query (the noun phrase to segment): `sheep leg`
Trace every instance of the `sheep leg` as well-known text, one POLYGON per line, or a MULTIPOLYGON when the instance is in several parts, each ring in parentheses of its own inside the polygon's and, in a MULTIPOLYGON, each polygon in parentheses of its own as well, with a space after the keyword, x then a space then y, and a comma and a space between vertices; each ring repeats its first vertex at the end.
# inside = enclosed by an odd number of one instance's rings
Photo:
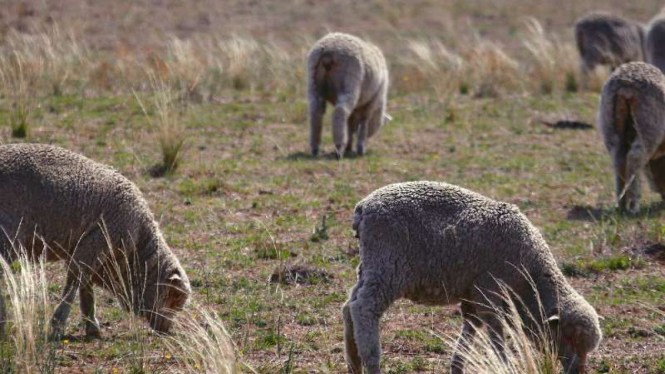
POLYGON ((494 314, 490 315, 487 315, 484 319, 485 324, 488 326, 488 330, 490 341, 495 352, 505 363, 506 361, 505 347, 504 340, 504 335, 502 323, 494 314))
MULTIPOLYGON (((363 282, 356 291, 356 300, 351 302, 349 306, 351 316, 354 329, 354 333, 357 350, 362 362, 365 374, 380 374, 380 366, 381 350, 380 345, 379 322, 380 317, 396 298, 390 291, 385 289, 386 285, 378 281, 373 282, 364 278, 363 282)), ((384 276, 376 276, 380 279, 384 276)))
POLYGON ((333 139, 338 157, 342 157, 344 155, 345 147, 348 141, 348 121, 352 112, 351 108, 353 108, 356 100, 352 100, 349 96, 343 96, 338 99, 337 104, 334 110, 332 120, 333 139))
POLYGON ((625 201, 625 209, 630 213, 635 214, 639 212, 639 201, 641 193, 640 173, 644 168, 648 160, 645 152, 640 142, 637 139, 631 146, 630 150, 627 155, 626 172, 628 187, 624 187, 625 193, 623 197, 625 201))
POLYGON ((461 304, 461 308, 464 319, 463 327, 453 352, 450 371, 451 374, 463 374, 466 359, 464 355, 467 353, 469 345, 482 323, 475 315, 475 309, 471 303, 464 301, 461 304))
POLYGON ((86 329, 86 337, 91 338, 101 338, 101 330, 96 315, 96 309, 95 305, 93 285, 91 281, 88 279, 81 282, 79 288, 80 307, 82 315, 85 321, 86 329))
POLYGON ((346 363, 350 373, 355 374, 362 374, 362 364, 354 334, 353 320, 351 314, 350 304, 355 298, 355 291, 356 287, 355 286, 350 298, 343 307, 342 311, 344 324, 345 354, 346 363))
POLYGON ((323 117, 326 110, 326 103, 324 99, 318 96, 310 97, 309 104, 310 128, 310 144, 312 155, 317 156, 319 152, 319 148, 321 139, 323 117))
POLYGON ((60 339, 64 334, 65 324, 71 309, 71 306, 76 296, 77 291, 79 287, 79 272, 70 267, 66 280, 62 298, 53 315, 51 321, 51 330, 49 336, 49 340, 56 341, 60 339))
POLYGON ((625 152, 617 147, 612 153, 613 164, 615 171, 615 188, 617 199, 618 205, 621 210, 625 210, 625 199, 624 190, 627 181, 626 168, 627 161, 625 152))
POLYGON ((364 155, 366 146, 366 142, 368 134, 368 125, 367 121, 363 120, 364 121, 361 121, 358 127, 357 134, 358 132, 357 139, 357 154, 360 155, 364 155))

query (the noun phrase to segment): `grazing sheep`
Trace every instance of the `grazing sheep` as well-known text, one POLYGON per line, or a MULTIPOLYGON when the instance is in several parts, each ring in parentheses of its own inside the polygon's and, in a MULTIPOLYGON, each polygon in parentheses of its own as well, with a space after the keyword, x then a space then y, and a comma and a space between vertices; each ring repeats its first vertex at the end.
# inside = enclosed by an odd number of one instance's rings
POLYGON ((661 13, 652 19, 648 27, 645 46, 646 60, 649 63, 659 68, 663 72, 665 72, 665 13, 661 13))
POLYGON ((598 65, 609 65, 613 70, 618 66, 627 62, 644 60, 644 27, 638 23, 613 15, 605 13, 591 13, 578 20, 575 25, 575 37, 578 50, 580 54, 582 72, 586 74, 598 65))
POLYGON ((587 353, 595 349, 601 339, 598 316, 593 308, 568 284, 540 233, 515 206, 495 201, 468 190, 444 183, 430 182, 410 182, 389 185, 373 192, 356 205, 353 226, 360 241, 360 264, 357 269, 358 280, 342 310, 345 327, 347 365, 351 373, 380 374, 379 318, 396 299, 405 298, 425 305, 446 305, 460 303, 465 323, 452 360, 451 374, 464 373, 464 358, 460 354, 478 327, 487 324, 496 349, 501 353, 503 336, 500 324, 492 305, 501 307, 502 299, 494 292, 501 292, 497 281, 502 281, 522 299, 529 311, 523 311, 522 319, 526 321, 528 315, 541 316, 534 288, 540 296, 545 315, 559 332, 558 344, 560 359, 568 373, 583 372, 587 353), (530 283, 528 277, 532 278, 535 288, 530 283))
POLYGON ((308 89, 311 153, 316 156, 319 151, 323 116, 326 110, 326 102, 332 103, 335 107, 332 120, 334 144, 339 157, 352 149, 353 134, 357 132, 357 153, 362 156, 366 149, 366 141, 379 130, 387 116, 385 111, 388 86, 388 72, 385 58, 379 48, 354 36, 341 33, 331 33, 316 42, 308 54, 307 68, 308 74, 308 89))
POLYGON ((123 306, 137 314, 146 316, 152 328, 160 332, 169 332, 172 314, 182 309, 190 294, 189 281, 183 269, 165 241, 155 220, 139 190, 133 183, 111 168, 59 147, 34 144, 0 145, 0 231, 0 254, 10 262, 17 257, 17 248, 24 248, 32 260, 42 256, 48 261, 66 260, 68 270, 62 300, 56 308, 51 323, 50 339, 57 339, 62 336, 71 305, 78 290, 80 294, 80 308, 86 324, 86 336, 100 337, 100 328, 95 315, 93 284, 104 287, 118 296, 123 306))
POLYGON ((605 145, 611 157, 615 173, 615 182, 618 204, 621 210, 636 214, 639 210, 639 201, 641 192, 640 179, 641 172, 646 169, 648 178, 654 190, 665 199, 665 171, 662 156, 665 156, 665 77, 658 68, 644 62, 634 62, 620 66, 609 78, 603 87, 598 116, 599 128, 604 140, 605 145))

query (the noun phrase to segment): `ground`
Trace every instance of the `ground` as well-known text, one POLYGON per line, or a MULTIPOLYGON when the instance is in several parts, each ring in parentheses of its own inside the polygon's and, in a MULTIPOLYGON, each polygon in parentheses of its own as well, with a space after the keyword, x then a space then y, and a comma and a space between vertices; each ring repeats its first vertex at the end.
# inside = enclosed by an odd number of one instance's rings
MULTIPOLYGON (((335 159, 327 115, 321 157, 308 156, 307 103, 302 95, 273 96, 264 92, 244 91, 221 94, 213 100, 190 106, 182 120, 186 127, 186 147, 180 168, 172 175, 155 178, 147 172, 160 158, 158 145, 135 96, 131 93, 39 95, 34 111, 29 141, 60 145, 115 167, 139 186, 191 279, 195 303, 218 312, 232 335, 243 372, 276 373, 345 373, 340 309, 355 278, 359 246, 350 226, 355 203, 374 190, 389 183, 417 180, 443 181, 471 189, 492 198, 516 204, 543 233, 566 276, 602 315, 603 343, 591 357, 590 373, 665 373, 665 264, 643 250, 665 239, 661 197, 644 189, 641 213, 633 218, 616 213, 611 163, 597 130, 551 129, 538 122, 542 118, 570 117, 595 126, 599 92, 559 92, 547 95, 513 94, 484 97, 464 95, 442 98, 429 94, 407 93, 390 95, 388 110, 393 117, 370 142, 367 156, 335 159), (298 265, 319 271, 306 283, 282 285, 269 282, 275 269, 298 265)), ((197 2, 188 11, 199 14, 204 27, 193 25, 191 30, 172 19, 177 12, 164 1, 117 2, 107 17, 93 1, 87 7, 104 22, 84 22, 111 34, 91 33, 91 43, 102 49, 123 40, 145 27, 147 34, 172 33, 239 32, 258 38, 289 37, 294 31, 285 25, 318 35, 324 27, 343 29, 371 36, 390 50, 400 51, 399 41, 389 42, 396 31, 434 36, 449 18, 459 25, 470 19, 483 34, 509 44, 520 17, 532 14, 565 37, 574 19, 596 5, 566 0, 557 2, 539 2, 526 10, 523 2, 453 1, 441 6, 423 1, 424 10, 406 1, 377 1, 367 5, 338 2, 297 1, 256 3, 238 1, 208 9, 207 2, 197 2), (136 22, 118 15, 129 7, 143 9, 132 14, 136 22), (327 17, 323 27, 315 17, 327 17), (341 15, 334 14, 333 6, 341 7, 341 15), (159 13, 167 19, 161 26, 159 13)), ((179 355, 160 346, 158 338, 144 331, 138 341, 129 323, 112 298, 99 293, 98 301, 104 337, 100 342, 77 341, 83 332, 76 312, 70 318, 70 339, 59 346, 58 373, 166 372, 179 355)), ((446 372, 451 350, 448 342, 460 329, 461 319, 454 307, 424 307, 400 300, 382 319, 382 343, 385 373, 446 372)), ((65 21, 79 18, 78 0, 44 6, 39 1, 22 3, 29 16, 3 9, 4 27, 19 28, 20 19, 65 21)), ((614 0, 605 7, 645 21, 658 7, 644 0, 628 4, 614 0)), ((48 266, 53 303, 62 285, 62 264, 48 266)), ((0 131, 1 142, 15 141, 6 125, 0 131)), ((0 112, 0 121, 6 122, 10 110, 5 103, 0 112)), ((139 47, 155 41, 133 40, 139 47)))

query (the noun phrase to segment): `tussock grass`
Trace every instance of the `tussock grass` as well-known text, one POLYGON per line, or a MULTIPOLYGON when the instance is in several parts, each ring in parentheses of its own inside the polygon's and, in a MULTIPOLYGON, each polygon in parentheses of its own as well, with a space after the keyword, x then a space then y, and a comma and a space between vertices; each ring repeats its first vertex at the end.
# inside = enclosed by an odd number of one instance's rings
POLYGON ((160 147, 162 158, 161 164, 157 164, 151 171, 151 175, 158 176, 174 173, 179 165, 184 151, 184 147, 186 139, 186 129, 182 121, 182 116, 177 107, 177 95, 167 83, 155 75, 150 75, 152 91, 150 98, 150 102, 152 105, 152 112, 147 109, 137 94, 135 96, 139 103, 147 120, 151 126, 156 132, 156 136, 160 147))
POLYGON ((4 373, 31 374, 55 372, 58 342, 54 343, 48 341, 49 322, 52 310, 47 297, 48 292, 46 275, 43 258, 36 263, 32 263, 22 248, 18 248, 16 261, 10 264, 4 258, 0 257, 0 272, 2 272, 0 287, 4 304, 0 311, 0 318, 3 331, 0 342, 0 370, 4 373))
MULTIPOLYGON (((206 310, 198 312, 183 312, 174 318, 174 335, 163 338, 168 351, 174 353, 182 364, 182 368, 173 368, 173 372, 185 374, 196 373, 223 374, 232 374, 236 372, 235 348, 223 323, 215 314, 206 310)), ((189 310, 200 310, 196 306, 189 310)))
MULTIPOLYGON (((12 33, 8 39, 8 50, 21 55, 23 64, 39 65, 42 75, 39 85, 33 90, 58 95, 70 90, 95 89, 100 92, 150 91, 154 88, 150 82, 153 76, 166 84, 179 98, 193 102, 214 101, 219 95, 234 95, 239 92, 258 93, 284 98, 288 95, 303 96, 305 89, 305 56, 313 40, 305 39, 290 43, 288 47, 276 42, 237 35, 222 37, 197 36, 186 40, 172 37, 165 42, 162 47, 144 54, 121 49, 111 54, 93 54, 70 33, 64 33, 55 28, 31 35, 12 33)), ((543 28, 538 20, 531 18, 526 21, 522 43, 526 53, 510 51, 496 41, 480 37, 478 32, 466 32, 451 46, 438 39, 402 39, 406 47, 405 54, 385 53, 391 65, 392 86, 399 92, 434 92, 438 97, 448 98, 453 95, 470 93, 478 97, 494 97, 499 95, 529 92, 546 93, 557 91, 575 91, 581 88, 597 91, 607 76, 607 70, 600 69, 585 77, 579 77, 578 54, 572 42, 565 42, 543 28)))
POLYGON ((39 61, 30 61, 19 51, 15 51, 5 56, 0 57, 0 75, 2 82, 3 95, 9 99, 9 124, 11 128, 12 137, 21 138, 27 138, 29 127, 28 117, 32 108, 36 82, 38 82, 41 75, 42 67, 39 61))
POLYGON ((546 32, 538 20, 530 17, 525 23, 526 33, 523 39, 523 45, 530 54, 531 60, 528 67, 532 85, 531 89, 538 92, 549 94, 556 90, 573 92, 578 90, 579 74, 578 64, 579 57, 574 45, 570 43, 564 43, 554 36, 546 32))
MULTIPOLYGON (((526 317, 530 321, 524 321, 520 314, 521 301, 510 288, 502 284, 499 294, 503 307, 492 306, 504 331, 505 339, 504 352, 505 358, 494 349, 490 333, 484 329, 477 329, 475 337, 469 341, 465 349, 461 349, 459 353, 466 361, 465 368, 466 372, 482 374, 558 374, 561 370, 556 347, 552 344, 554 332, 549 329, 546 316, 541 305, 539 315, 526 317)), ((442 339, 453 349, 456 345, 456 337, 448 336, 442 339)))

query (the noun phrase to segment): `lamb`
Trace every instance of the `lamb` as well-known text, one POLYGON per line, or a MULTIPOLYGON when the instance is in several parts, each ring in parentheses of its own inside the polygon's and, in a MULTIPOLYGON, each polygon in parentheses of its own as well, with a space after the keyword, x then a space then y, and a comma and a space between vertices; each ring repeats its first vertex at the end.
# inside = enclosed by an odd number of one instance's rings
POLYGON ((661 13, 653 18, 649 24, 647 33, 645 46, 646 60, 649 63, 659 68, 663 72, 665 72, 665 13, 661 13))
POLYGON ((607 13, 597 12, 588 14, 577 21, 574 28, 576 43, 581 59, 581 67, 583 74, 587 74, 598 65, 610 65, 613 71, 617 66, 627 62, 644 60, 644 29, 641 24, 607 13))
POLYGON ((639 201, 641 192, 640 175, 644 169, 653 189, 665 200, 665 171, 662 156, 665 156, 665 77, 659 69, 649 64, 641 62, 634 62, 620 66, 611 76, 603 86, 598 115, 599 130, 604 140, 605 145, 611 157, 614 169, 616 193, 619 208, 623 211, 634 214, 639 211, 639 201))
MULTIPOLYGON (((495 201, 473 192, 450 184, 422 181, 388 185, 373 192, 356 205, 353 227, 360 242, 360 264, 357 270, 358 280, 342 310, 345 332, 347 366, 351 373, 380 374, 379 318, 396 299, 405 298, 425 305, 446 305, 460 303, 465 323, 451 363, 451 374, 464 373, 464 358, 461 354, 478 327, 488 326, 495 348, 501 352, 503 337, 496 311, 491 305, 500 306, 502 300, 494 293, 500 291, 499 280, 521 297, 531 316, 540 316, 535 288, 540 296, 543 310, 559 337, 558 342, 560 360, 568 373, 583 373, 587 354, 597 347, 601 339, 598 315, 594 309, 568 284, 540 233, 514 205, 495 201), (530 286, 529 276, 535 287, 530 286)), ((527 313, 520 317, 526 321, 527 313)))
POLYGON ((134 184, 113 169, 70 151, 55 146, 32 144, 0 145, 0 229, 5 234, 0 236, 0 254, 10 262, 17 257, 21 247, 32 260, 42 257, 47 261, 63 260, 67 262, 67 273, 62 300, 56 308, 51 321, 50 340, 62 338, 69 311, 78 291, 80 295, 80 308, 85 321, 86 336, 92 338, 101 336, 99 324, 96 318, 93 285, 99 285, 115 294, 126 309, 145 316, 154 330, 164 333, 169 331, 173 315, 182 309, 191 292, 187 275, 163 238, 158 225, 140 191, 134 184))
POLYGON ((388 71, 385 59, 379 48, 354 36, 342 33, 330 33, 315 43, 308 54, 307 61, 310 138, 311 151, 314 156, 318 155, 321 136, 323 116, 326 110, 326 101, 335 106, 332 119, 333 139, 338 157, 341 157, 352 149, 353 135, 357 132, 357 143, 356 150, 359 155, 365 154, 367 139, 373 136, 383 124, 385 118, 390 118, 386 113, 386 106, 388 86, 388 71))

